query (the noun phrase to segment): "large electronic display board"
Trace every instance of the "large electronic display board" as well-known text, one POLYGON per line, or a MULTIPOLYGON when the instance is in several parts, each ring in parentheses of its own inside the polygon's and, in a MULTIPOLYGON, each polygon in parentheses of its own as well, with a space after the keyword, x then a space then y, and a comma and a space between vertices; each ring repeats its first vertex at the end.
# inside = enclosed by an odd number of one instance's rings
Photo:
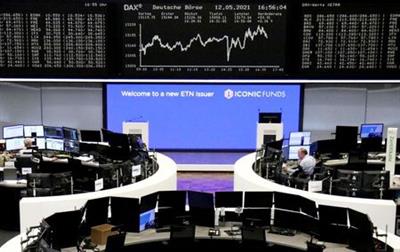
POLYGON ((109 130, 121 132, 123 121, 149 121, 150 147, 160 149, 189 149, 238 150, 246 149, 250 150, 256 148, 256 131, 259 112, 281 112, 284 126, 284 134, 287 139, 290 132, 298 131, 301 108, 301 85, 251 85, 247 83, 237 84, 184 84, 136 84, 106 84, 106 110, 107 126, 109 130))

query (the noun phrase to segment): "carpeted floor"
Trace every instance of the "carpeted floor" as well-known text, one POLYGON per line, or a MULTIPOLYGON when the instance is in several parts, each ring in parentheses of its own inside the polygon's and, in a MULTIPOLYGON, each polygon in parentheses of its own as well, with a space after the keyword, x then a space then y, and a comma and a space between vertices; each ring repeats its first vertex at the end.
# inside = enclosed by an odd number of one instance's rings
POLYGON ((189 190, 205 192, 226 191, 233 191, 233 173, 229 172, 179 172, 178 177, 177 186, 178 190, 189 190))

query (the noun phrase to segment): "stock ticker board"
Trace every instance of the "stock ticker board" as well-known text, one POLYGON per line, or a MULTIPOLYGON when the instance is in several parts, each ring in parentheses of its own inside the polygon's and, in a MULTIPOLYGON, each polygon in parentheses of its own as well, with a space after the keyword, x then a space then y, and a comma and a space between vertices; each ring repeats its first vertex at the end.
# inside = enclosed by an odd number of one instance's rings
POLYGON ((19 78, 53 77, 58 78, 201 78, 261 78, 265 79, 340 78, 398 78, 400 74, 400 2, 386 0, 308 1, 304 0, 228 1, 148 1, 106 0, 102 1, 64 0, 42 1, 18 0, 0 2, 0 77, 19 78))

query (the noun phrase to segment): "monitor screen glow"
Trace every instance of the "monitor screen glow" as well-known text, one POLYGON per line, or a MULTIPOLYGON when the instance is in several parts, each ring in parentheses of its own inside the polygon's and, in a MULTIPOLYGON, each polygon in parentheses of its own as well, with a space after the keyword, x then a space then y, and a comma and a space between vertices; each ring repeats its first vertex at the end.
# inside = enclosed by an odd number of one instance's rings
POLYGON ((7 126, 3 127, 3 138, 6 139, 12 138, 23 137, 24 135, 24 126, 22 125, 16 125, 12 126, 7 126))
POLYGON ((301 147, 302 148, 306 149, 309 154, 310 152, 310 146, 290 146, 289 148, 289 152, 288 159, 291 160, 297 160, 298 158, 298 151, 301 147))
POLYGON ((383 136, 384 125, 382 124, 363 124, 362 123, 360 132, 361 138, 382 138, 383 136))
POLYGON ((8 151, 12 151, 24 149, 24 138, 14 138, 12 139, 6 139, 6 150, 8 151))
POLYGON ((311 143, 311 132, 291 132, 290 134, 289 141, 289 145, 293 146, 297 145, 310 145, 311 143))
POLYGON ((56 139, 48 138, 46 140, 46 148, 47 150, 64 151, 64 140, 60 139, 56 139))
POLYGON ((138 230, 143 231, 153 226, 154 226, 155 216, 155 209, 151 209, 153 210, 150 210, 140 214, 140 229, 138 230))
POLYGON ((32 126, 24 126, 24 136, 27 137, 32 137, 32 133, 36 133, 36 137, 44 137, 44 127, 41 125, 34 125, 32 126))

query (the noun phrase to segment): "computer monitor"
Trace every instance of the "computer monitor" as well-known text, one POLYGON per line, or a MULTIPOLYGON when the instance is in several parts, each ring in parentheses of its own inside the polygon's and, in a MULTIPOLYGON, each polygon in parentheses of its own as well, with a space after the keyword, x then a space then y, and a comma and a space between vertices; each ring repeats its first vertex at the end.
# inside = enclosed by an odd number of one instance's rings
POLYGON ((63 134, 63 128, 61 127, 56 127, 44 126, 44 134, 46 138, 61 139, 64 137, 63 134))
POLYGON ((336 148, 338 152, 348 152, 352 150, 356 149, 357 145, 358 135, 358 127, 356 126, 336 126, 336 133, 335 140, 336 148))
POLYGON ((306 149, 309 154, 310 152, 310 146, 289 146, 289 150, 288 159, 291 160, 297 160, 298 158, 298 150, 302 148, 306 149))
POLYGON ((237 192, 215 192, 215 207, 218 208, 223 208, 221 207, 228 208, 239 208, 243 207, 243 192, 239 191, 235 191, 237 192))
POLYGON ((116 226, 121 225, 123 230, 127 232, 139 232, 139 199, 133 198, 111 197, 111 224, 116 225, 116 226))
POLYGON ((282 138, 281 140, 270 142, 266 144, 266 149, 271 148, 275 149, 276 150, 282 150, 283 140, 282 138))
POLYGON ((152 227, 155 225, 155 209, 157 204, 158 194, 156 193, 151 193, 153 194, 146 195, 140 198, 140 207, 139 226, 139 230, 140 232, 152 227))
POLYGON ((13 151, 20 150, 24 148, 24 138, 14 138, 10 139, 6 139, 6 150, 9 151, 13 151))
POLYGON ((296 194, 291 194, 275 192, 274 195, 274 204, 275 208, 300 212, 300 204, 301 196, 295 195, 296 194))
POLYGON ((158 197, 158 193, 153 193, 144 196, 140 198, 140 212, 146 212, 148 211, 156 208, 158 197))
POLYGON ((281 116, 282 114, 278 112, 279 113, 270 113, 262 112, 260 113, 259 114, 259 123, 281 123, 281 116))
POLYGON ((100 142, 102 141, 101 132, 98 130, 80 130, 80 140, 86 142, 100 142))
POLYGON ((118 147, 129 148, 129 139, 128 135, 120 133, 113 132, 105 129, 102 129, 102 133, 104 141, 104 142, 108 142, 110 146, 114 147, 118 147))
POLYGON ((292 146, 309 145, 311 144, 311 132, 291 132, 290 134, 289 141, 289 145, 292 146))
POLYGON ((140 212, 139 221, 139 231, 141 232, 149 228, 150 228, 154 227, 155 223, 155 209, 152 209, 145 212, 141 213, 140 212))
POLYGON ((75 154, 79 153, 79 142, 75 140, 69 140, 65 139, 64 142, 64 149, 66 152, 75 153, 75 154))
POLYGON ((79 140, 78 131, 79 130, 71 128, 63 127, 63 133, 64 139, 77 141, 79 140))
POLYGON ((190 217, 191 224, 199 226, 214 227, 215 221, 214 203, 214 199, 213 194, 209 193, 202 192, 188 191, 188 199, 190 211, 190 217))
POLYGON ((62 139, 46 138, 46 148, 47 150, 64 151, 64 140, 62 139))
POLYGON ((244 199, 244 207, 247 208, 251 207, 262 208, 271 208, 272 206, 272 197, 273 193, 271 192, 245 192, 244 199))
POLYGON ((375 138, 362 138, 361 141, 361 149, 365 151, 366 152, 381 152, 385 149, 383 149, 382 138, 377 137, 375 138))
POLYGON ((360 130, 360 135, 362 139, 365 138, 381 138, 382 140, 383 136, 384 124, 380 123, 378 124, 362 124, 360 130))
POLYGON ((28 138, 31 137, 44 137, 44 129, 43 125, 25 125, 24 128, 24 136, 28 138))
POLYGON ((12 126, 7 126, 3 127, 3 138, 6 139, 15 138, 19 138, 24 136, 24 126, 22 125, 16 125, 12 126))
POLYGON ((36 138, 36 145, 39 150, 43 150, 46 149, 46 143, 45 138, 36 138))
POLYGON ((87 229, 82 231, 87 231, 84 233, 90 235, 90 228, 94 226, 100 225, 108 223, 108 218, 109 204, 110 198, 108 197, 102 197, 104 198, 100 198, 89 200, 88 200, 84 208, 85 216, 85 221, 86 227, 87 229))

